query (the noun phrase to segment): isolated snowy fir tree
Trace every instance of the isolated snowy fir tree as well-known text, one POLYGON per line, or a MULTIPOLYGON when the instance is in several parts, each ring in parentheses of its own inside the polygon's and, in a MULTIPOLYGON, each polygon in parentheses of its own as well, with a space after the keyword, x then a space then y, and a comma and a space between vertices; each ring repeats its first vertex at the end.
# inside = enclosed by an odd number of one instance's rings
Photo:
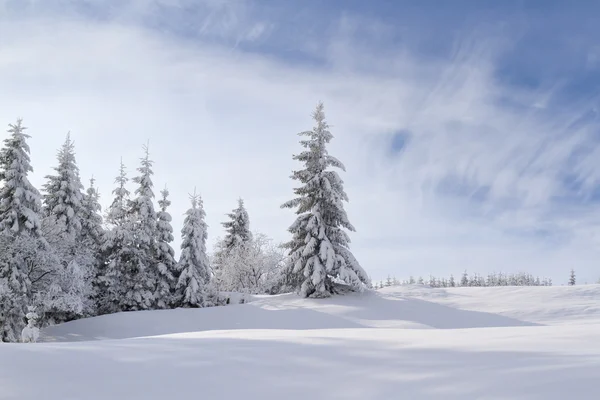
POLYGON ((157 214, 157 239, 156 243, 157 271, 157 277, 154 295, 157 308, 167 308, 172 301, 172 294, 175 288, 176 282, 175 278, 176 274, 176 264, 174 256, 174 251, 171 245, 174 239, 173 234, 173 229, 171 224, 172 218, 167 210, 171 203, 168 199, 169 192, 166 187, 161 192, 162 197, 159 201, 160 210, 157 214))
POLYGON ((183 307, 202 307, 207 305, 207 288, 210 278, 210 268, 207 254, 206 253, 207 225, 205 221, 205 213, 201 197, 194 192, 190 197, 192 206, 186 213, 182 234, 181 254, 179 262, 177 266, 179 278, 176 289, 177 299, 177 305, 183 307))
POLYGON ((576 277, 574 269, 571 269, 569 281, 569 286, 573 286, 576 285, 576 277))
POLYGON ((335 293, 333 278, 339 279, 357 289, 368 285, 369 278, 352 254, 348 247, 350 240, 344 229, 355 231, 348 219, 342 203, 349 200, 343 188, 343 182, 337 173, 327 168, 333 167, 345 170, 343 164, 328 153, 326 146, 333 137, 325 120, 323 103, 319 103, 313 115, 316 125, 313 130, 299 133, 308 138, 300 142, 305 150, 292 158, 304 163, 304 169, 293 172, 292 179, 299 181, 303 185, 294 190, 297 197, 283 205, 284 208, 296 208, 297 219, 288 230, 293 236, 292 240, 284 245, 290 250, 290 262, 285 272, 288 283, 294 284, 303 296, 326 297, 335 293))

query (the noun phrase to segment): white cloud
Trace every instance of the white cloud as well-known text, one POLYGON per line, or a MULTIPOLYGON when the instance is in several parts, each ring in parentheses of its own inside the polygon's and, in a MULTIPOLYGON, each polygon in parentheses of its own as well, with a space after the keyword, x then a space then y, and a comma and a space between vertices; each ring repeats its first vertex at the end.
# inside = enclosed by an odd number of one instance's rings
MULTIPOLYGON (((378 57, 364 45, 352 45, 355 20, 346 18, 334 38, 312 47, 330 61, 326 68, 286 64, 270 57, 235 50, 204 41, 165 35, 133 23, 151 12, 147 2, 134 2, 125 16, 106 23, 73 16, 66 19, 37 17, 0 19, 0 123, 7 124, 22 115, 33 136, 31 145, 37 187, 54 164, 54 154, 69 129, 73 134, 83 177, 95 175, 107 205, 121 155, 133 176, 142 145, 149 139, 155 165, 157 193, 166 182, 172 193, 175 230, 179 230, 188 201, 187 195, 196 185, 204 197, 212 239, 221 234, 220 223, 239 195, 245 197, 254 228, 283 241, 294 215, 278 207, 293 194, 289 173, 296 166, 290 156, 299 150, 295 133, 311 127, 310 113, 318 100, 324 100, 334 136, 331 152, 345 162, 348 172, 342 174, 350 199, 348 214, 359 231, 352 235, 354 253, 373 277, 460 273, 465 268, 483 273, 489 270, 526 270, 564 280, 572 266, 580 270, 581 279, 596 279, 597 244, 590 240, 598 225, 598 218, 590 218, 591 208, 571 206, 572 210, 557 209, 554 198, 565 194, 560 178, 574 150, 587 145, 596 126, 585 124, 570 128, 581 107, 551 114, 530 105, 547 104, 552 90, 533 93, 506 89, 493 79, 497 45, 485 39, 460 42, 451 60, 425 60, 403 48, 378 57), (470 202, 466 195, 440 192, 439 183, 449 180, 470 192, 485 187, 489 196, 482 202, 470 202), (552 246, 537 236, 511 233, 538 228, 561 230, 569 239, 552 246), (403 129, 412 134, 403 156, 389 157, 390 134, 403 129)), ((234 41, 259 39, 272 27, 270 21, 253 21, 243 2, 208 3, 215 11, 196 23, 202 36, 226 37, 234 41)), ((598 170, 593 152, 582 157, 573 169, 589 191, 597 182, 598 170)), ((385 25, 370 34, 386 35, 385 25)))

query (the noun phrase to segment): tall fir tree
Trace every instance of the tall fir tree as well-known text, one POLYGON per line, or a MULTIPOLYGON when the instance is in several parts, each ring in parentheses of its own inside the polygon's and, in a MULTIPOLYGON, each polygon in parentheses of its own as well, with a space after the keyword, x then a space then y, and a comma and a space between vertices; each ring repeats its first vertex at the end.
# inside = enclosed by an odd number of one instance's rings
POLYGON ((194 192, 190 197, 192 207, 186 212, 186 216, 181 233, 182 235, 181 254, 179 262, 177 266, 179 276, 177 286, 177 305, 181 307, 202 307, 208 305, 207 286, 210 280, 210 268, 207 254, 206 253, 207 225, 205 221, 205 213, 201 197, 194 192))
POLYGON ((28 174, 33 171, 30 162, 30 150, 26 140, 31 136, 25 134, 26 127, 22 126, 22 120, 18 119, 16 123, 9 125, 9 136, 4 141, 4 146, 0 151, 0 249, 0 319, 0 341, 17 341, 21 330, 24 326, 24 317, 32 297, 32 279, 40 279, 35 277, 38 272, 30 267, 38 264, 33 258, 45 251, 47 245, 41 234, 41 195, 29 181, 28 174))
POLYGON ((223 240, 224 249, 229 250, 235 247, 249 242, 252 238, 252 234, 250 230, 250 222, 248 213, 244 205, 244 201, 240 198, 238 201, 238 207, 231 212, 227 214, 230 220, 222 223, 223 226, 227 232, 223 240))
POLYGON ((121 300, 126 288, 124 280, 126 276, 126 267, 134 251, 133 246, 133 236, 128 217, 128 206, 130 199, 130 193, 127 187, 128 179, 125 166, 121 159, 119 174, 115 180, 116 187, 112 192, 114 198, 107 212, 106 219, 110 227, 105 233, 101 250, 104 261, 101 265, 95 281, 96 302, 99 313, 103 314, 116 312, 122 309, 121 300))
POLYGON ((4 146, 0 152, 0 191, 0 232, 7 232, 13 234, 20 234, 25 233, 33 237, 41 237, 41 197, 39 191, 28 181, 28 174, 33 171, 30 162, 30 149, 26 140, 31 137, 25 133, 26 127, 22 126, 22 119, 18 119, 16 124, 9 124, 9 137, 4 140, 4 146))
POLYGON ((172 297, 177 283, 175 279, 176 273, 176 264, 174 255, 174 251, 171 245, 174 239, 173 230, 171 223, 172 219, 171 214, 167 211, 172 202, 168 198, 169 192, 166 187, 161 192, 162 197, 159 201, 160 210, 157 214, 157 239, 156 243, 157 263, 157 277, 154 295, 157 308, 168 308, 173 301, 172 297))
POLYGON ((43 225, 46 236, 55 251, 60 263, 52 273, 52 281, 43 297, 44 319, 54 323, 58 323, 95 313, 92 301, 92 281, 98 268, 97 237, 91 238, 87 236, 88 232, 83 228, 90 222, 85 207, 86 196, 83 190, 76 161, 74 144, 69 133, 57 156, 58 165, 54 168, 56 174, 47 176, 47 182, 44 186, 44 218, 43 225))
POLYGON ((87 246, 91 247, 96 254, 99 250, 103 240, 104 231, 103 226, 103 219, 101 214, 102 208, 100 204, 100 195, 97 188, 95 186, 95 180, 93 176, 90 180, 90 184, 83 198, 82 208, 83 212, 82 219, 82 243, 87 246))
POLYGON ((49 219, 51 225, 54 230, 51 235, 74 241, 81 239, 84 196, 83 191, 83 186, 80 179, 75 157, 74 143, 68 133, 65 141, 58 153, 58 164, 54 169, 56 174, 46 176, 47 182, 44 186, 44 211, 45 217, 49 219))
POLYGON ((282 205, 283 208, 296 208, 297 219, 288 230, 294 237, 284 246, 289 249, 290 261, 285 271, 286 281, 294 284, 302 296, 326 297, 336 292, 332 279, 337 278, 359 290, 369 283, 369 278, 349 249, 349 236, 344 230, 355 231, 348 218, 343 206, 343 201, 349 201, 338 173, 328 169, 333 167, 345 170, 344 165, 336 158, 328 154, 326 146, 333 137, 325 120, 323 103, 319 103, 312 116, 317 125, 311 130, 298 134, 309 138, 300 141, 305 150, 292 158, 305 164, 304 169, 293 172, 292 179, 299 181, 303 185, 294 190, 296 198, 282 205))

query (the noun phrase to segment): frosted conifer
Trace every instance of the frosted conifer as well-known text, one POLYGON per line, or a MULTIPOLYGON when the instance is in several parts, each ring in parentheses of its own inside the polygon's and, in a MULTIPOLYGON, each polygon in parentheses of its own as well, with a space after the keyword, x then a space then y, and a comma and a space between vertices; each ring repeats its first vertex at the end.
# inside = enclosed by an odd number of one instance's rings
POLYGON ((252 240, 252 235, 250 228, 249 216, 245 208, 243 199, 239 198, 238 201, 238 207, 228 214, 227 214, 230 220, 223 223, 222 224, 227 233, 223 240, 224 247, 227 251, 239 245, 247 243, 252 240))
POLYGON ((205 221, 205 213, 201 196, 194 194, 190 196, 192 207, 187 211, 182 232, 181 256, 177 267, 179 275, 177 286, 178 305, 182 307, 202 307, 206 305, 206 287, 210 279, 210 268, 206 251, 207 229, 207 225, 205 221))
POLYGON ((171 203, 168 199, 169 192, 166 187, 161 192, 162 197, 159 201, 160 210, 157 214, 157 239, 156 243, 157 247, 156 252, 157 252, 158 272, 154 296, 157 308, 167 308, 170 304, 172 300, 172 294, 175 288, 176 283, 175 279, 176 269, 176 263, 174 257, 174 251, 170 244, 174 241, 173 233, 173 229, 171 224, 172 218, 167 210, 171 203))
POLYGON ((69 132, 63 145, 58 153, 58 165, 54 169, 57 174, 45 176, 48 180, 44 187, 44 212, 53 228, 52 235, 65 238, 73 241, 81 239, 82 224, 81 220, 84 214, 83 205, 83 186, 80 180, 79 173, 75 158, 74 143, 71 139, 69 132))
POLYGON ((26 127, 22 126, 22 120, 18 119, 15 125, 9 124, 9 137, 4 140, 4 146, 0 152, 0 209, 0 232, 6 232, 14 234, 20 234, 25 232, 34 237, 41 237, 41 197, 39 191, 28 181, 28 174, 33 171, 30 162, 29 154, 30 150, 26 140, 31 136, 24 133, 26 127))
POLYGON ((285 208, 296 208, 297 219, 288 230, 293 236, 292 240, 284 245, 290 251, 290 262, 285 271, 287 277, 303 296, 326 297, 334 293, 333 278, 337 278, 354 287, 360 289, 368 284, 368 276, 351 253, 348 247, 350 240, 344 229, 351 231, 355 230, 349 221, 343 206, 343 201, 349 201, 338 173, 327 168, 333 167, 345 170, 344 165, 328 153, 326 146, 333 137, 325 120, 323 103, 319 103, 313 115, 316 125, 313 130, 299 133, 308 138, 300 142, 305 150, 292 158, 304 163, 304 169, 293 172, 292 179, 299 181, 303 185, 295 190, 296 198, 282 205, 285 208))

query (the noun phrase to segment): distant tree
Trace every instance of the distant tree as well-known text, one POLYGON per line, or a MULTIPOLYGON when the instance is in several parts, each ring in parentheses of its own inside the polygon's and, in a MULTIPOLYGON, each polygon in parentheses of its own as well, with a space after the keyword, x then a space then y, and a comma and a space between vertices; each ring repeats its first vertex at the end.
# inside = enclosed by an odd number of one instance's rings
POLYGON ((416 282, 413 276, 411 275, 409 279, 408 283, 412 285, 416 283, 416 282))
POLYGON ((386 279, 386 287, 388 287, 392 286, 393 282, 393 281, 390 275, 388 275, 386 279))
POLYGON ((455 280, 453 275, 450 275, 449 284, 450 287, 455 287, 456 285, 455 280))
POLYGON ((424 280, 422 276, 419 276, 418 281, 417 279, 417 284, 420 285, 424 285, 424 280))
POLYGON ((574 269, 571 269, 569 282, 569 286, 574 286, 576 283, 576 277, 574 269))
POLYGON ((461 279, 460 286, 467 287, 465 286, 469 286, 469 279, 466 269, 463 274, 461 279))

